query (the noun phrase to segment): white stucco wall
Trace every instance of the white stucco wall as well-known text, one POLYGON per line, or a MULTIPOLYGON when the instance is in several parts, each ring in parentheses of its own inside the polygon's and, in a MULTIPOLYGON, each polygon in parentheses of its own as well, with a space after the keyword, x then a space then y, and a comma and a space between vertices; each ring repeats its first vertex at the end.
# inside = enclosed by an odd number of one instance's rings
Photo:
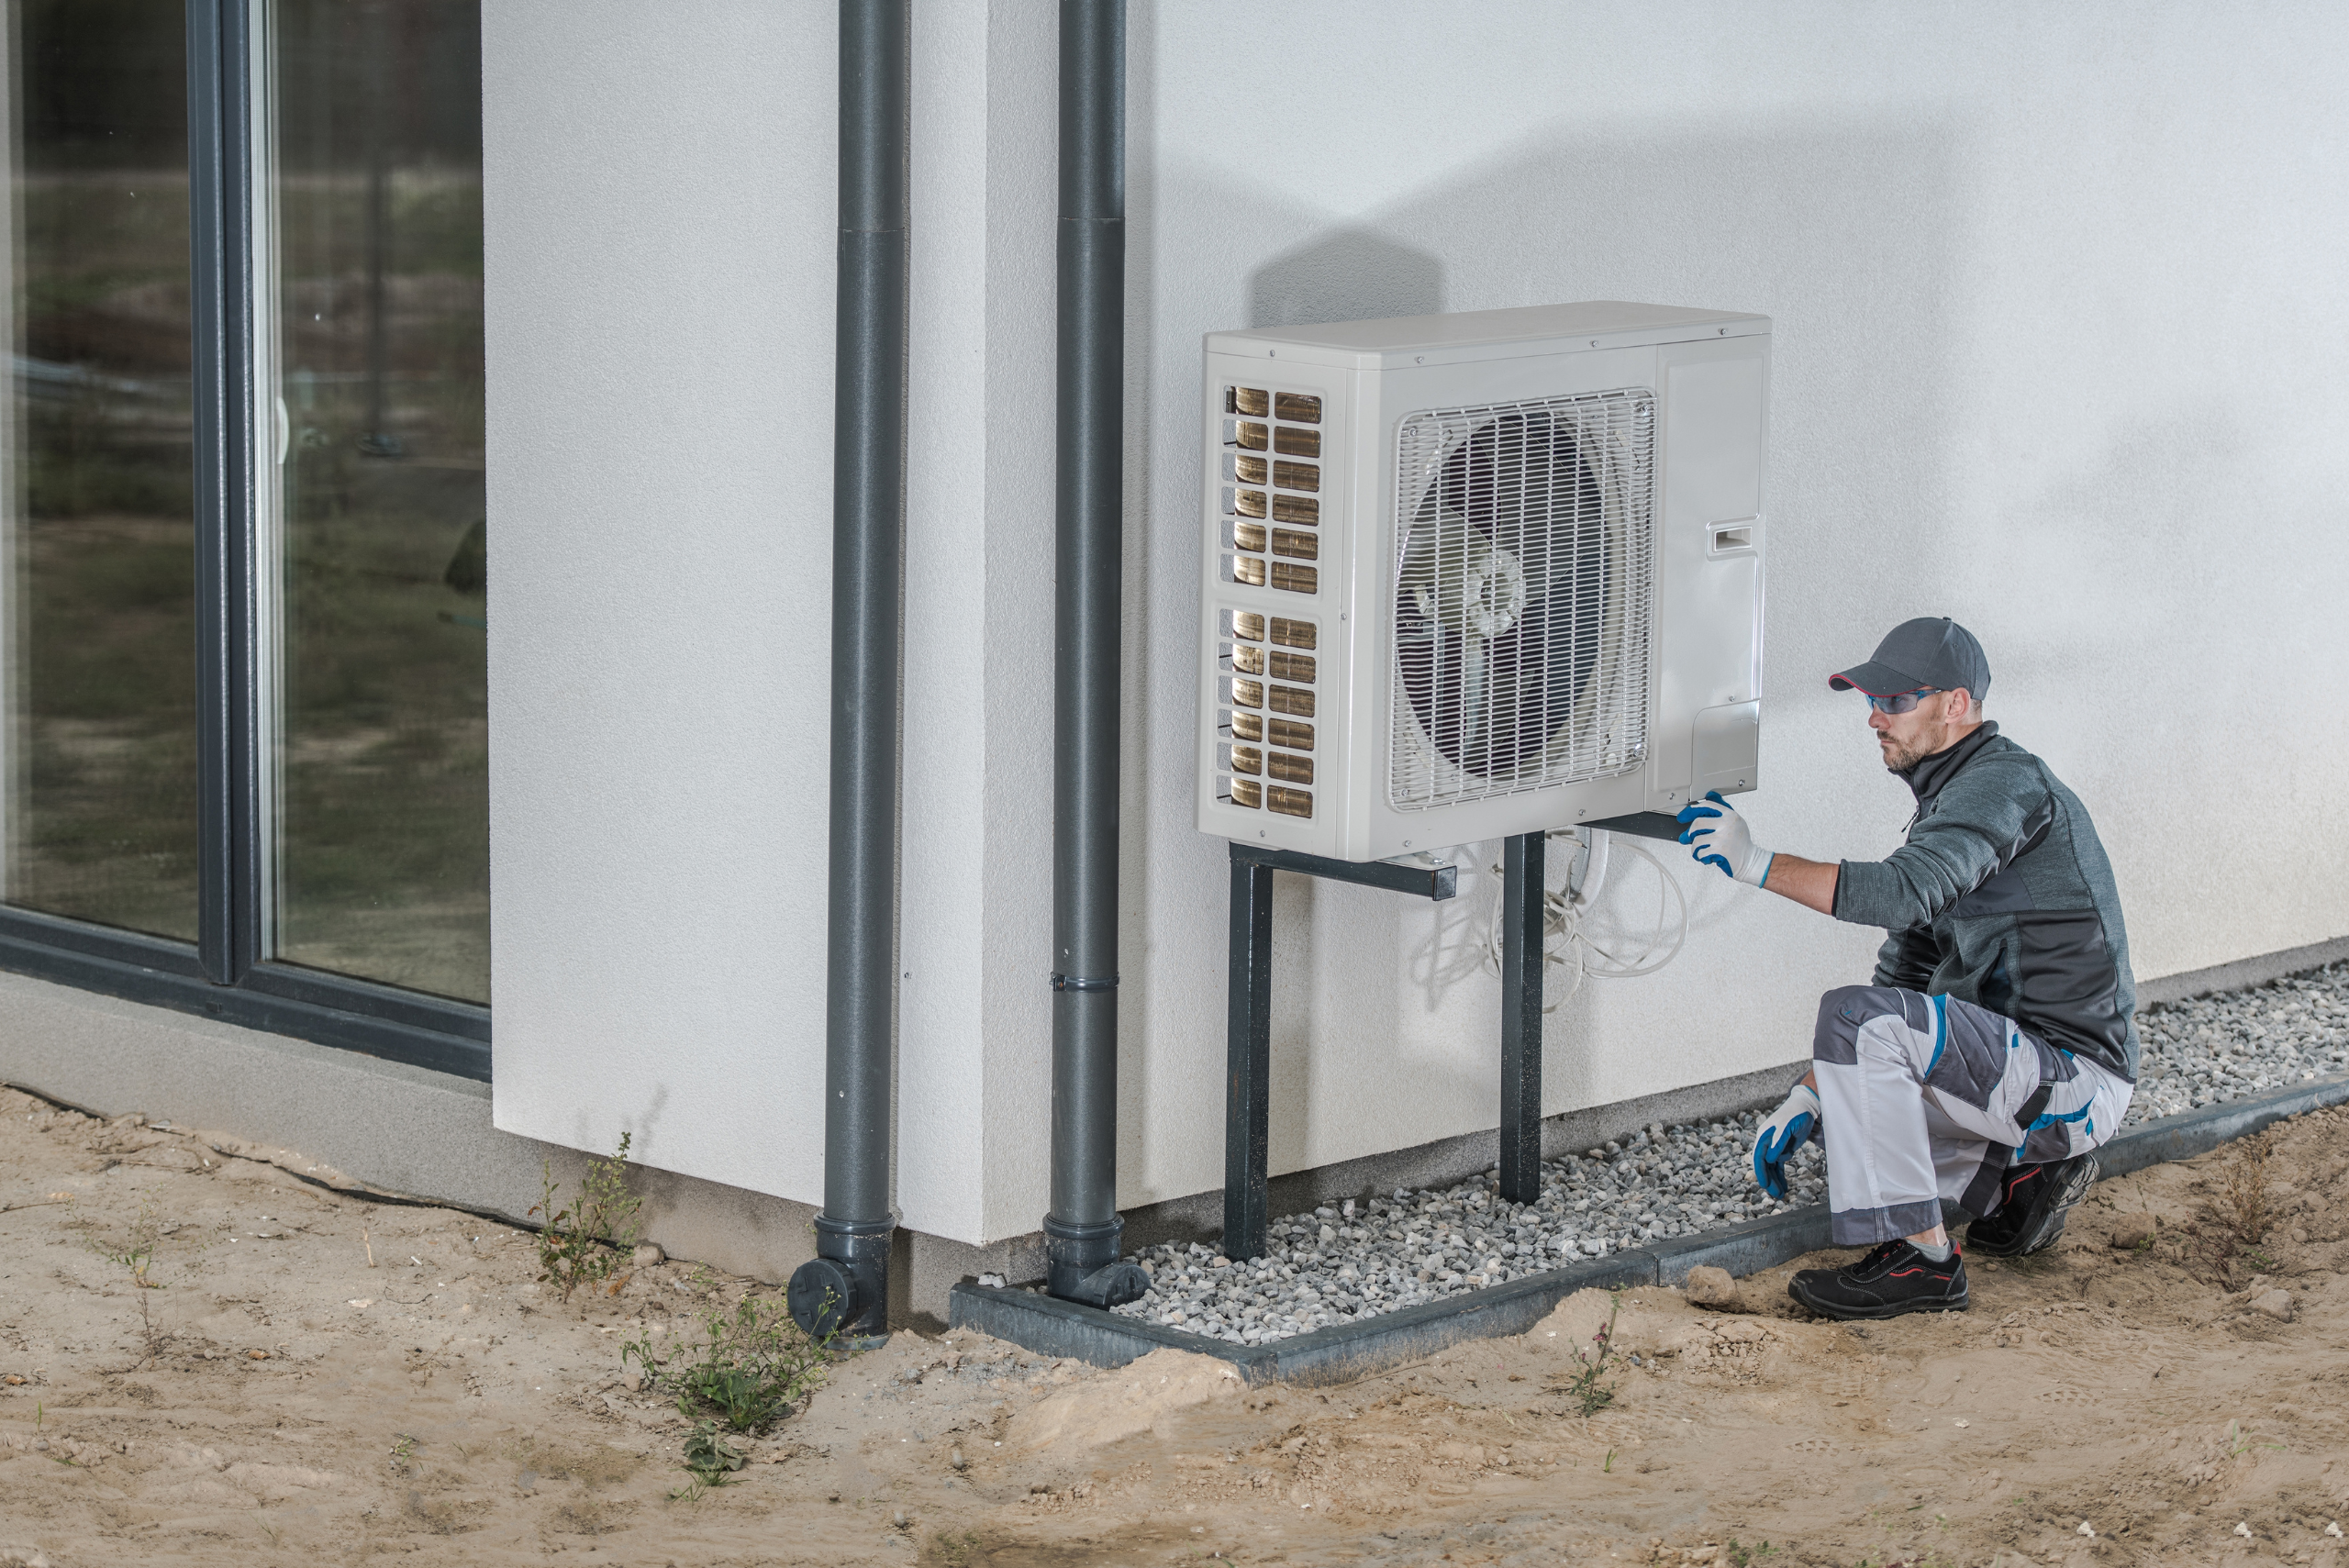
MULTIPOLYGON (((2305 816, 2349 755, 2349 725, 2322 686, 2345 650, 2329 603, 2349 561, 2349 397, 2336 375, 2349 178, 2334 83, 2349 55, 2349 17, 2333 7, 1478 5, 1436 27, 1400 3, 1133 5, 1130 58, 1129 694, 1120 1202, 1143 1204, 1220 1183, 1224 862, 1190 827, 1197 338, 1210 328, 1610 296, 1768 313, 1776 324, 1764 788, 1746 804, 1766 843, 1820 857, 1881 854, 1909 806, 1825 675, 1909 614, 1955 614, 1990 651, 1993 717, 2053 763, 2095 811, 2119 871, 2141 976, 2174 973, 2349 933, 2335 877, 2349 831, 2305 816)), ((499 1125, 591 1147, 649 1125, 653 1162, 805 1200, 818 1197, 831 289, 831 24, 825 6, 501 4, 488 8, 495 949, 499 1125)), ((1052 138, 1050 7, 918 7, 900 1194, 908 1224, 970 1240, 1033 1230, 1047 1198, 1052 138)), ((1493 1125, 1496 989, 1467 951, 1490 889, 1440 908, 1283 879, 1274 1166, 1309 1166, 1493 1125)), ((1649 980, 1589 985, 1552 1019, 1546 1098, 1553 1111, 1751 1070, 1801 1055, 1817 992, 1863 973, 1875 939, 1718 879, 1686 874, 1697 917, 1682 958, 1649 980)))
MULTIPOLYGON (((504 0, 484 11, 494 606, 492 626, 495 1109, 499 1128, 599 1151, 629 1130, 651 1164, 815 1203, 821 1201, 836 139, 834 8, 820 0, 649 6, 624 0, 504 0)), ((1032 1206, 1023 1175, 1050 1109, 1032 1062, 1049 1029, 1048 961, 1031 884, 1051 842, 1049 784, 1034 770, 1050 733, 1054 13, 1047 6, 922 6, 916 16, 909 423, 897 1184, 904 1222, 936 1236, 976 1240, 989 1196, 1007 1214, 1032 1206)))
POLYGON ((638 1157, 672 1169, 803 1199, 820 1191, 834 204, 833 17, 823 4, 648 6, 627 0, 498 0, 484 15, 491 633, 494 1110, 499 1128, 601 1151, 632 1130, 638 1157))
MULTIPOLYGON (((2219 14, 2193 7, 1480 4, 1430 28, 1423 6, 1353 4, 1165 6, 1136 17, 1133 291, 1150 465, 1133 487, 1151 516, 1179 519, 1194 507, 1197 335, 1214 328, 1612 297, 1764 312, 1776 323, 1764 785, 1749 810, 1765 842, 1821 858, 1873 858, 1895 843, 1909 801, 1878 769, 1854 699, 1831 696, 1822 679, 1910 614, 1953 613, 1984 638, 1995 672, 1992 714, 2075 785, 2104 828, 2127 901, 2138 973, 2160 975, 2349 931, 2349 902, 2324 866, 2349 849, 2343 834, 2289 832, 2349 752, 2341 713, 2270 685, 2273 673, 2332 669, 2345 640, 2327 606, 2345 563, 2348 395, 2332 369, 2349 317, 2334 259, 2349 232, 2349 164, 2332 84, 2349 58, 2349 17, 2312 5, 2219 14)), ((1479 973, 1442 984, 1489 892, 1436 912, 1341 886, 1285 888, 1275 1165, 1305 1167, 1494 1123, 1495 985, 1479 973)), ((1185 983, 1221 962, 1220 853, 1190 828, 1195 544, 1181 525, 1153 528, 1134 643, 1147 659, 1145 909, 1132 945, 1129 1202, 1217 1184, 1220 989, 1185 983)), ((1861 973, 1876 938, 1692 873, 1699 916, 1681 960, 1652 979, 1589 986, 1552 1020, 1547 1108, 1619 1099, 1803 1055, 1818 991, 1861 973)))

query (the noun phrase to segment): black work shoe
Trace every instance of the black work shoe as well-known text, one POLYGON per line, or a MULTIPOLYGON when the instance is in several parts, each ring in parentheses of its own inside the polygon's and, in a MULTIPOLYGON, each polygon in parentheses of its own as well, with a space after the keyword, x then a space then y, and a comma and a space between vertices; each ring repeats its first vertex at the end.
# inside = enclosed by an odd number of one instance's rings
POLYGON ((1906 1240, 1880 1244, 1855 1263, 1841 1269, 1800 1270, 1790 1278, 1788 1294, 1817 1316, 1839 1319, 1880 1319, 1920 1311, 1963 1311, 1969 1307, 1969 1294, 1962 1257, 1954 1245, 1949 1260, 1935 1263, 1906 1240))
POLYGON ((1999 1207, 1970 1225, 1965 1245, 1980 1254, 2003 1257, 2022 1256, 2041 1251, 2053 1244, 2063 1231, 2068 1211, 2081 1200, 2098 1174, 2099 1167, 2095 1155, 2087 1152, 2065 1161, 2016 1166, 2005 1173, 1999 1207))

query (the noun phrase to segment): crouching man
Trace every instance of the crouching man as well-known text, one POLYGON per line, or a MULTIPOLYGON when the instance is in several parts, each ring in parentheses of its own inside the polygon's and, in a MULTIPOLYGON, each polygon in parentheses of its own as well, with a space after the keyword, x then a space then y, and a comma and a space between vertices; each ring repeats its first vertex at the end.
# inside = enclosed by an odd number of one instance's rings
POLYGON ((1810 1069, 1761 1130, 1754 1148, 1755 1176, 1773 1196, 1784 1195, 1783 1162, 1812 1136, 1825 1144, 1833 1242, 1874 1249, 1846 1268, 1798 1272, 1789 1292, 1811 1311, 1836 1319, 1966 1308, 1964 1262, 1949 1229, 1971 1218, 1966 1245, 1980 1254, 2017 1256, 2049 1246, 2097 1173, 2093 1150, 2117 1132, 2133 1091, 2139 1052, 2124 927, 2110 865, 2085 807, 2043 762, 1981 718, 1990 674, 1977 639, 1948 618, 1915 618, 1892 630, 1868 662, 1830 676, 1830 687, 1864 694, 1886 766, 1913 790, 1917 808, 1903 845, 1882 862, 1819 862, 1756 848, 1743 817, 1717 794, 1682 811, 1683 838, 1698 862, 1836 918, 1887 929, 1871 984, 1831 990, 1819 1007, 1810 1069))

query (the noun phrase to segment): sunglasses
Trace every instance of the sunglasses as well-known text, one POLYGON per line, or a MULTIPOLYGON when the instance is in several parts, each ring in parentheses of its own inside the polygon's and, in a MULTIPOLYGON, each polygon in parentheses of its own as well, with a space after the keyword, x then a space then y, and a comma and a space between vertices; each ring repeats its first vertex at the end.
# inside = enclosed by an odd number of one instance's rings
POLYGON ((1864 694, 1873 710, 1891 716, 1905 715, 1914 710, 1924 696, 1941 694, 1943 688, 1921 687, 1909 692, 1883 696, 1864 694))

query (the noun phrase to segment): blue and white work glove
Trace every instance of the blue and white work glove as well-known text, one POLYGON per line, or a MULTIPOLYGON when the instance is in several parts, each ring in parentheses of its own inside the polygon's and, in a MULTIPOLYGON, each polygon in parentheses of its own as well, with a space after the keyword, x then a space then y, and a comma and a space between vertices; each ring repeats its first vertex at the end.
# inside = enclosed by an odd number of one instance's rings
POLYGON ((1748 822, 1716 790, 1681 808, 1676 818, 1684 829, 1677 841, 1692 847, 1692 856, 1698 863, 1715 866, 1735 880, 1758 887, 1764 884, 1774 855, 1753 845, 1748 822))
POLYGON ((1812 1136, 1820 1124, 1822 1105, 1813 1088, 1798 1083, 1784 1102, 1760 1128, 1753 1149, 1753 1164, 1756 1182, 1771 1199, 1783 1199, 1787 1195, 1784 1163, 1812 1136))

